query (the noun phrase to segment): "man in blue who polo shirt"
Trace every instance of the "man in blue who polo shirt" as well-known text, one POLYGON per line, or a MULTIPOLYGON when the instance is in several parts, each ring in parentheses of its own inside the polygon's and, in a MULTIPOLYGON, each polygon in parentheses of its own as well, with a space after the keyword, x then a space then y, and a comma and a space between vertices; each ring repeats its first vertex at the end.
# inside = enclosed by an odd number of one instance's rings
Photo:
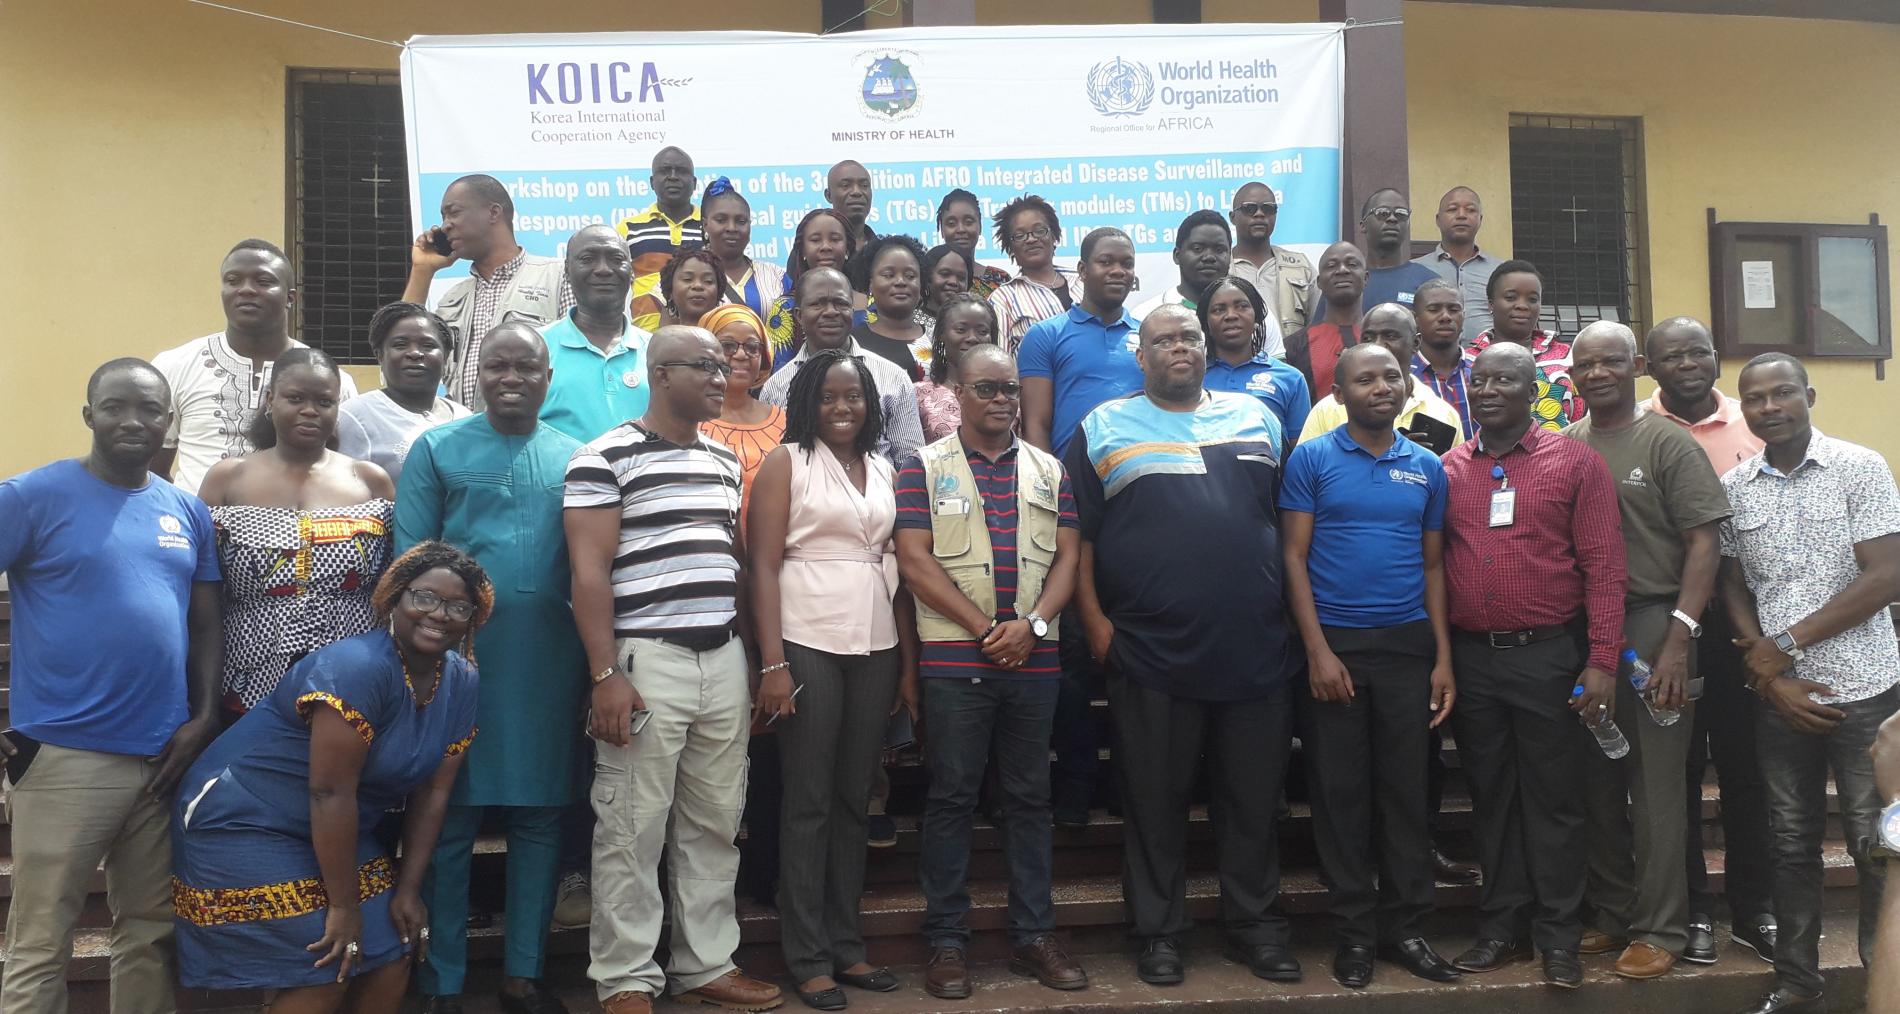
MULTIPOLYGON (((1142 390, 1143 378, 1138 359, 1138 323, 1123 306, 1134 284, 1135 254, 1131 238, 1118 228, 1098 228, 1083 237, 1079 270, 1083 297, 1067 311, 1030 326, 1017 353, 1021 379, 1024 438, 1030 444, 1061 457, 1083 418, 1099 405, 1142 390)), ((1071 827, 1086 824, 1095 786, 1098 751, 1090 700, 1103 675, 1088 654, 1073 607, 1066 612, 1059 639, 1063 673, 1052 744, 1057 756, 1053 792, 1055 823, 1071 827)))
POLYGON ((1347 409, 1346 424, 1299 444, 1289 458, 1280 496, 1287 601, 1306 648, 1311 707, 1303 709, 1318 851, 1327 878, 1336 926, 1335 980, 1350 988, 1364 988, 1372 979, 1374 948, 1422 979, 1445 982, 1460 976, 1421 935, 1435 898, 1425 784, 1429 732, 1448 716, 1454 697, 1442 556, 1447 479, 1437 456, 1393 429, 1406 395, 1406 369, 1387 348, 1369 342, 1346 350, 1337 362, 1332 393, 1347 409))
POLYGON ((1064 313, 1031 325, 1017 353, 1022 385, 1024 436, 1032 445, 1062 456, 1078 424, 1096 406, 1143 389, 1137 356, 1139 323, 1123 306, 1135 280, 1135 253, 1131 238, 1122 230, 1110 227, 1093 230, 1082 239, 1079 276, 1083 289, 1083 298, 1064 313))
POLYGON ((651 334, 632 323, 627 314, 633 264, 624 244, 610 225, 584 227, 570 238, 564 267, 575 296, 575 307, 556 322, 541 329, 549 350, 551 377, 540 420, 584 443, 645 412, 649 398, 645 349, 651 334))

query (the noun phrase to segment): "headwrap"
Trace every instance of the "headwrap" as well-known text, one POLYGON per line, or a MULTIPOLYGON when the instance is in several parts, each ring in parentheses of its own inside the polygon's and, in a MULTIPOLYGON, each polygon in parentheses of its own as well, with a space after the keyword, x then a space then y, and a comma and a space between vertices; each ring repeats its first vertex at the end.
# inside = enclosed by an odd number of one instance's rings
POLYGON ((714 178, 704 189, 701 199, 702 203, 714 197, 730 193, 738 196, 738 192, 728 177, 722 175, 714 178))
POLYGON ((716 334, 724 326, 735 321, 743 321, 749 324, 762 341, 767 337, 767 331, 759 314, 743 303, 724 303, 709 311, 699 320, 698 326, 716 334))

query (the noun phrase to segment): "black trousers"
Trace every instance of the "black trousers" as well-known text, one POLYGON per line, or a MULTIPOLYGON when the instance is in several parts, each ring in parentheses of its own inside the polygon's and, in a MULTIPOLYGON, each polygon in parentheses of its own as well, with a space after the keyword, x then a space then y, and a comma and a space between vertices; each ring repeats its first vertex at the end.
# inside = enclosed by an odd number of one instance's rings
POLYGON ((1713 916, 1715 899, 1709 889, 1705 863, 1701 801, 1706 766, 1712 761, 1717 769, 1725 859, 1725 894, 1733 926, 1750 926, 1773 914, 1771 902, 1773 867, 1765 781, 1756 746, 1757 699, 1746 687, 1741 653, 1732 643, 1733 631, 1722 609, 1716 605, 1704 617, 1705 630, 1696 643, 1704 691, 1694 710, 1694 726, 1687 765, 1688 813, 1686 855, 1690 910, 1693 915, 1713 916))
POLYGON ((1418 936, 1435 900, 1430 845, 1426 763, 1431 747, 1430 677, 1437 645, 1429 622, 1377 629, 1323 628, 1327 644, 1351 674, 1354 695, 1348 702, 1306 701, 1302 746, 1314 810, 1314 839, 1330 888, 1329 901, 1340 945, 1374 946, 1380 939, 1394 942, 1418 936))
POLYGON ((1245 946, 1288 943, 1288 920, 1273 909, 1280 887, 1277 809, 1290 750, 1293 723, 1290 686, 1284 682, 1266 697, 1239 701, 1206 701, 1172 696, 1111 671, 1107 679, 1124 813, 1124 896, 1133 935, 1143 939, 1180 936, 1191 928, 1185 901, 1187 823, 1191 790, 1204 755, 1209 768, 1211 791, 1210 819, 1215 829, 1223 927, 1229 938, 1245 946))
POLYGON ((1580 913, 1586 875, 1586 843, 1579 750, 1596 749, 1594 740, 1567 705, 1585 658, 1576 639, 1563 636, 1518 648, 1494 649, 1484 637, 1453 632, 1454 667, 1459 693, 1453 712, 1457 743, 1473 793, 1478 844, 1484 876, 1479 905, 1479 938, 1516 941, 1528 934, 1538 950, 1577 950, 1582 932, 1580 913))

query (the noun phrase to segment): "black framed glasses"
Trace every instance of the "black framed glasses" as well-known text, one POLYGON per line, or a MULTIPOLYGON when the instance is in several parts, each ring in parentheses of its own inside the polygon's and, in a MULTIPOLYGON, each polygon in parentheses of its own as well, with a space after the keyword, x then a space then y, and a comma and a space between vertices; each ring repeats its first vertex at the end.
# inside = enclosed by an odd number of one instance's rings
POLYGON ((1051 229, 1045 224, 1039 224, 1027 229, 1013 232, 1009 235, 1013 242, 1018 243, 1049 238, 1052 234, 1051 229))
POLYGON ((724 361, 706 358, 696 360, 663 362, 654 364, 661 368, 685 367, 696 370, 710 378, 715 375, 722 376, 730 376, 733 371, 731 366, 724 361))
POLYGON ((999 393, 1009 400, 1019 400, 1023 386, 1018 381, 977 381, 960 385, 969 389, 980 399, 985 401, 994 400, 999 393))
POLYGON ((1234 206, 1234 210, 1244 216, 1251 216, 1277 213, 1278 204, 1269 202, 1243 202, 1234 206))
POLYGON ((465 599, 445 599, 433 591, 420 588, 409 588, 407 595, 412 606, 423 613, 433 613, 442 608, 451 619, 460 622, 466 622, 474 615, 475 603, 465 599))

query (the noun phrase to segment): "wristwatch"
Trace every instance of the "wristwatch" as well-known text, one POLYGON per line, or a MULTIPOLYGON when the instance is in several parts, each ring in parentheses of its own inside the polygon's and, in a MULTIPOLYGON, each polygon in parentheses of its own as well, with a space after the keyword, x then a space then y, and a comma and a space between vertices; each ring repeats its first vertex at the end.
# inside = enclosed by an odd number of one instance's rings
POLYGON ((1035 637, 1040 640, 1046 637, 1049 629, 1048 621, 1043 618, 1035 612, 1031 613, 1024 617, 1029 623, 1035 637))
POLYGON ((1672 617, 1683 623, 1692 639, 1699 638, 1702 633, 1702 626, 1698 621, 1681 610, 1672 610, 1672 617))
POLYGON ((1900 800, 1895 800, 1881 810, 1876 829, 1877 846, 1886 852, 1889 859, 1900 858, 1900 800))
POLYGON ((1792 660, 1798 662, 1804 658, 1805 653, 1799 646, 1791 633, 1787 629, 1771 636, 1772 642, 1776 648, 1784 653, 1792 660))

